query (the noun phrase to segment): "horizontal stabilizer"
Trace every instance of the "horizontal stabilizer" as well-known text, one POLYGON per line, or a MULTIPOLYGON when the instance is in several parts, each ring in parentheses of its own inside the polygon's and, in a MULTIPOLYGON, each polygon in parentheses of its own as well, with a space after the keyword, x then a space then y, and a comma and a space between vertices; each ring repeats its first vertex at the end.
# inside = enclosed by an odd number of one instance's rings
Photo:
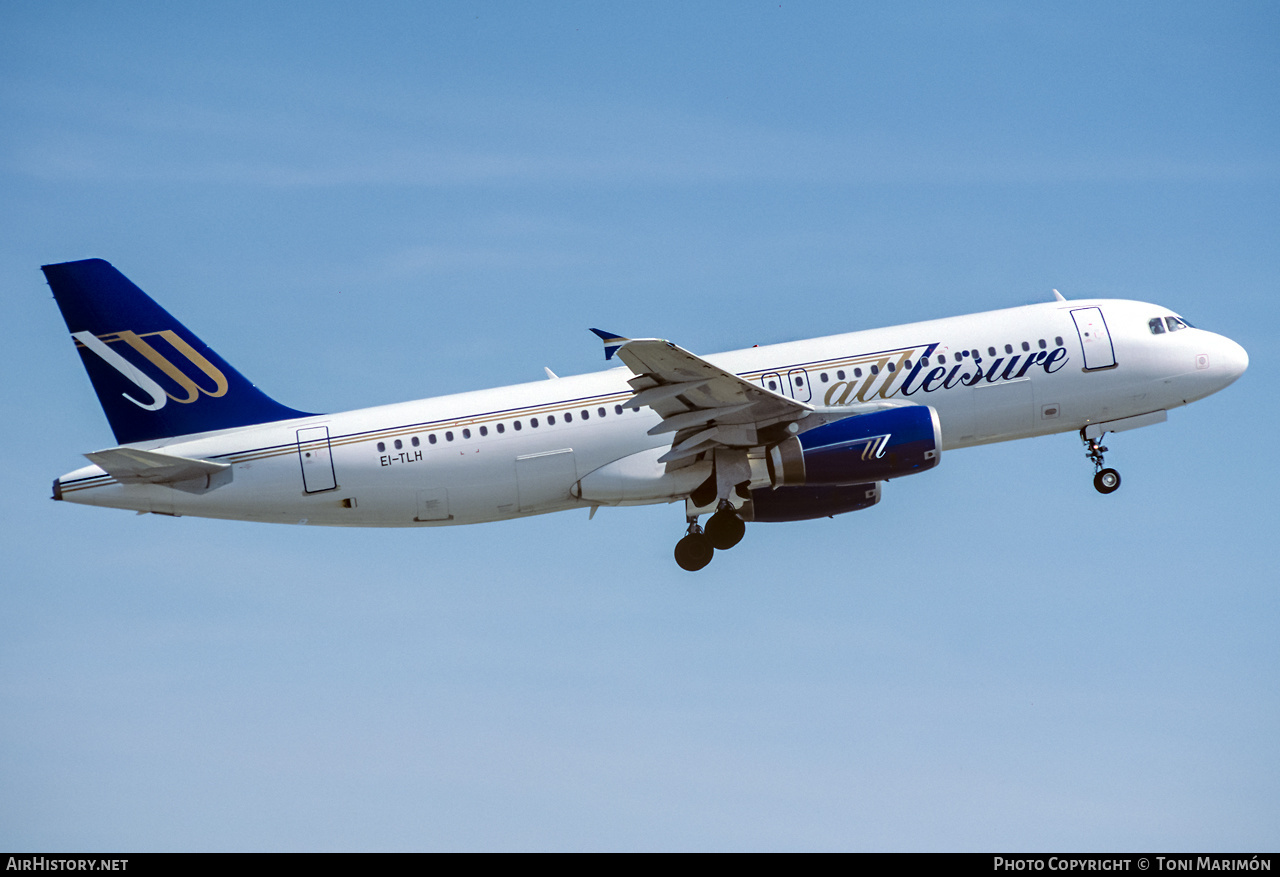
POLYGON ((122 484, 152 484, 168 486, 191 493, 203 493, 230 482, 232 471, 230 464, 190 458, 153 451, 121 447, 117 447, 83 455, 122 484))

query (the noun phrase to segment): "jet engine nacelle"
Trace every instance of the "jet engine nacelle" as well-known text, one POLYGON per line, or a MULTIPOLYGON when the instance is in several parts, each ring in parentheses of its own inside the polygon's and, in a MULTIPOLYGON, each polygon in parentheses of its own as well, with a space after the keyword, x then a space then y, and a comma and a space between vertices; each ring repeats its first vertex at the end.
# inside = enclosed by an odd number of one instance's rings
POLYGON ((773 488, 863 484, 921 472, 936 466, 940 457, 941 433, 937 412, 930 406, 912 405, 852 416, 805 432, 770 448, 768 455, 769 473, 773 488))
POLYGON ((782 522, 806 520, 832 516, 867 508, 879 502, 881 495, 881 485, 876 483, 836 486, 764 488, 751 490, 751 502, 743 506, 745 511, 749 509, 750 519, 757 522, 782 522))

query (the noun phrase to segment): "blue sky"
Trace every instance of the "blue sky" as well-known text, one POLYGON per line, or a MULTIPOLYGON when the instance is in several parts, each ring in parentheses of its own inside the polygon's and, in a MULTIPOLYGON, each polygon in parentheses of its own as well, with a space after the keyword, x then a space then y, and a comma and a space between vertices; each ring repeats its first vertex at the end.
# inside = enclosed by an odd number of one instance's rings
POLYGON ((226 3, 199 10, 157 3, 15 3, 0 11, 0 267, 12 343, 3 348, 5 588, 0 589, 0 846, 30 850, 277 849, 1274 849, 1280 839, 1280 666, 1277 631, 1275 400, 1280 15, 1272 4, 888 4, 371 4, 226 3), (675 507, 562 514, 474 528, 357 532, 143 516, 50 503, 48 483, 112 439, 37 266, 95 255, 110 260, 273 396, 301 410, 331 411, 601 368, 592 325, 709 352, 1047 300, 1051 293, 1156 301, 1248 348, 1251 370, 1229 390, 1108 442, 1125 487, 1102 498, 1073 435, 953 452, 936 471, 890 484, 879 507, 827 521, 752 526, 744 543, 692 577, 670 560, 683 517, 675 507))

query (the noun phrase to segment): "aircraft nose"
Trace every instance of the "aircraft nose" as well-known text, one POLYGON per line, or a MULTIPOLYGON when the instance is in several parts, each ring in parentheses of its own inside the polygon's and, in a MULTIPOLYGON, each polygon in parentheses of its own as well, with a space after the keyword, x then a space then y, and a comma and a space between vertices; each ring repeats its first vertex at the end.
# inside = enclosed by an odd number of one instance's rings
POLYGON ((1215 355, 1217 362, 1213 363, 1226 379, 1224 386, 1233 382, 1241 376, 1248 368, 1249 358, 1246 350, 1236 342, 1223 336, 1218 336, 1219 341, 1215 355))
POLYGON ((1224 351, 1227 367, 1233 379, 1240 377, 1247 369, 1249 364, 1249 358, 1246 350, 1239 344, 1229 339, 1224 338, 1226 350, 1224 351))

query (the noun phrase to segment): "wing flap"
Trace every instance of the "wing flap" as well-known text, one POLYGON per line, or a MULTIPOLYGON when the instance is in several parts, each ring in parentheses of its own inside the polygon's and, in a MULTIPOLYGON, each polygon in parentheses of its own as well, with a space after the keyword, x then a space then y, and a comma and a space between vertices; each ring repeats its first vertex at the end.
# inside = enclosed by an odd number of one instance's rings
POLYGON ((813 407, 761 387, 707 361, 663 339, 631 339, 600 332, 610 353, 618 357, 636 375, 628 382, 636 393, 623 404, 627 407, 649 407, 663 419, 648 431, 651 436, 674 432, 671 448, 660 461, 675 464, 716 448, 752 448, 761 442, 760 430, 803 419, 816 411, 813 407))
POLYGON ((725 409, 735 406, 744 406, 727 422, 756 423, 800 418, 813 409, 809 406, 756 385, 664 340, 658 339, 635 339, 622 344, 616 354, 637 376, 650 378, 651 388, 640 387, 635 380, 631 385, 640 391, 633 399, 651 408, 664 417, 702 409, 725 409), (670 393, 656 392, 648 396, 642 395, 653 390, 662 391, 671 388, 670 393))

